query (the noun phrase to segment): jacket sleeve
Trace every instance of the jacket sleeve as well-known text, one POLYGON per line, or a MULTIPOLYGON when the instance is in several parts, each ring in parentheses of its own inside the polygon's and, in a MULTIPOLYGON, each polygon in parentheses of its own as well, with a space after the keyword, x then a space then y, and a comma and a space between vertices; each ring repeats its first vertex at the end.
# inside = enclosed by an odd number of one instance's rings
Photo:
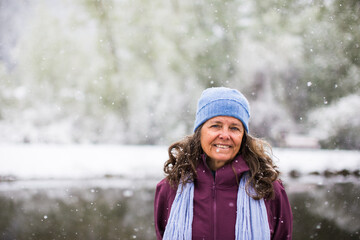
POLYGON ((275 198, 270 200, 265 201, 267 207, 268 217, 269 224, 271 233, 271 239, 278 240, 291 240, 292 238, 293 217, 290 204, 286 193, 284 187, 280 181, 273 182, 275 193, 275 198))
POLYGON ((170 212, 170 208, 172 204, 171 198, 172 194, 173 191, 168 182, 165 178, 162 181, 157 184, 156 189, 154 203, 154 221, 157 240, 161 240, 164 233, 167 222, 168 217, 170 212))

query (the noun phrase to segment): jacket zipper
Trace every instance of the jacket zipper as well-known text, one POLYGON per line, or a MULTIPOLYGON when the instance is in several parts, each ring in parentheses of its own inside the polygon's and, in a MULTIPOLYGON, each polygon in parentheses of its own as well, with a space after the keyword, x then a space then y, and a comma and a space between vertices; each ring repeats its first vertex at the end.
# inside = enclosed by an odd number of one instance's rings
MULTIPOLYGON (((214 180, 213 186, 213 190, 212 188, 213 192, 213 229, 214 235, 213 239, 216 240, 217 235, 215 234, 217 234, 216 227, 217 222, 216 219, 216 188, 215 181, 216 177, 214 180)), ((216 176, 216 173, 215 174, 216 176)))

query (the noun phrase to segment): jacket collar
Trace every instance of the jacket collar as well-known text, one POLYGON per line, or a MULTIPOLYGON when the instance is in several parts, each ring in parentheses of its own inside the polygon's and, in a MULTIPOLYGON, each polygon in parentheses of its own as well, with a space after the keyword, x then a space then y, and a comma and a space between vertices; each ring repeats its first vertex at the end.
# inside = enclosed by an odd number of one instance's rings
POLYGON ((204 183, 226 186, 230 187, 231 186, 237 185, 240 180, 243 173, 249 171, 249 167, 241 155, 237 155, 234 160, 220 168, 216 171, 215 180, 212 174, 211 170, 208 166, 206 161, 207 157, 204 153, 202 156, 202 160, 197 168, 197 174, 198 176, 197 181, 204 183))

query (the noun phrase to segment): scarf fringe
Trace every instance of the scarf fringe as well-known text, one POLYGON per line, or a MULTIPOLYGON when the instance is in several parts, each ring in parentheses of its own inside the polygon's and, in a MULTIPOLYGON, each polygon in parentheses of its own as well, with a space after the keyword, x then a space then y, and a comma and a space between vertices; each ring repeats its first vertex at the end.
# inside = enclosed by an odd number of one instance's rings
POLYGON ((237 200, 237 214, 235 228, 235 238, 236 240, 240 239, 249 240, 255 239, 264 240, 270 239, 270 232, 267 214, 266 207, 263 199, 255 200, 249 196, 246 192, 245 187, 248 175, 244 175, 241 180, 238 191, 237 200))
POLYGON ((186 185, 179 184, 177 191, 177 193, 171 208, 170 215, 168 221, 163 238, 163 240, 191 240, 192 236, 193 207, 194 185, 193 183, 191 184, 184 184, 186 185))

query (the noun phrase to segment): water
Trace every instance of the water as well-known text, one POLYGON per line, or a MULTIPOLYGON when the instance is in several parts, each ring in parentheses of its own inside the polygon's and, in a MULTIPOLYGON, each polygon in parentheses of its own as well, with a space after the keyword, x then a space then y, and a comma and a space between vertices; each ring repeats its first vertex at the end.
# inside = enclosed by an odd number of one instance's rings
MULTIPOLYGON (((153 223, 153 199, 154 189, 140 186, 144 184, 138 182, 130 187, 123 187, 119 180, 109 179, 108 182, 110 187, 87 186, 86 182, 78 181, 73 181, 70 188, 66 180, 63 187, 59 189, 59 184, 54 184, 58 187, 34 188, 27 188, 23 189, 19 188, 0 192, 0 227, 1 239, 78 239, 155 239, 153 223)), ((53 185, 50 180, 49 186, 53 185)))
POLYGON ((294 219, 294 239, 340 239, 344 240, 351 239, 360 239, 359 230, 360 232, 360 208, 359 204, 360 188, 359 182, 355 180, 354 182, 344 182, 320 184, 309 184, 302 186, 289 186, 286 188, 303 188, 299 191, 288 191, 289 199, 291 203, 294 219))
MULTIPOLYGON (((157 179, 151 179, 143 180, 139 179, 105 178, 94 180, 53 180, 4 182, 0 183, 0 227, 1 239, 90 239, 133 239, 154 240, 153 205, 154 189, 157 179)), ((359 207, 360 185, 357 178, 338 181, 319 176, 316 183, 299 183, 295 180, 286 185, 294 216, 294 230, 293 239, 343 239, 360 239, 359 231, 360 213, 359 207)))

